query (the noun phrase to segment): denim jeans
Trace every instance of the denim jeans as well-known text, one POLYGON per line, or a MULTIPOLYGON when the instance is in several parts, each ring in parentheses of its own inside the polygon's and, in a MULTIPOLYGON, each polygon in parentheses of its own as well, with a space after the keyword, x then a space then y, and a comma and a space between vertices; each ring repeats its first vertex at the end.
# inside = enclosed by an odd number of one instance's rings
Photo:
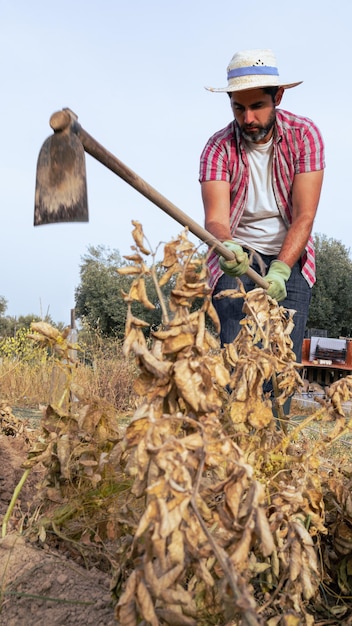
MULTIPOLYGON (((300 262, 297 262, 292 269, 290 277, 286 284, 287 296, 280 304, 287 309, 292 309, 296 311, 293 317, 294 327, 291 333, 291 338, 293 342, 293 350, 299 363, 302 358, 302 348, 311 297, 311 289, 301 272, 300 262)), ((221 345, 232 343, 240 330, 240 321, 244 316, 242 311, 243 299, 239 298, 234 299, 225 297, 220 299, 213 299, 213 303, 219 317, 221 326, 220 337, 221 345)), ((237 289, 237 280, 223 273, 213 291, 213 296, 224 289, 237 289)), ((246 292, 257 286, 245 274, 241 278, 246 292)), ((260 254, 261 258, 267 267, 277 257, 260 254)), ((290 411, 291 397, 284 404, 284 412, 287 416, 290 411)), ((269 381, 264 384, 263 391, 272 393, 272 383, 269 381)), ((253 269, 259 273, 260 269, 258 264, 255 260, 252 265, 253 269)), ((275 408, 272 413, 277 416, 275 408)))
MULTIPOLYGON (((311 298, 311 289, 301 272, 300 262, 297 262, 292 269, 290 277, 286 284, 287 296, 280 304, 285 308, 292 309, 296 311, 293 318, 294 328, 291 334, 291 338, 293 342, 293 350, 296 356, 297 362, 300 362, 302 357, 302 346, 308 315, 311 298)), ((222 346, 227 343, 232 343, 241 328, 240 321, 244 316, 242 311, 243 303, 243 298, 222 298, 220 299, 213 299, 213 303, 218 314, 221 326, 220 339, 222 346)), ((220 278, 213 292, 213 296, 225 289, 237 289, 237 280, 225 274, 223 274, 220 278)), ((247 292, 257 286, 245 275, 240 278, 247 292)), ((277 257, 260 254, 260 256, 267 267, 277 257)), ((252 265, 253 269, 259 273, 260 269, 258 264, 255 260, 252 265)))

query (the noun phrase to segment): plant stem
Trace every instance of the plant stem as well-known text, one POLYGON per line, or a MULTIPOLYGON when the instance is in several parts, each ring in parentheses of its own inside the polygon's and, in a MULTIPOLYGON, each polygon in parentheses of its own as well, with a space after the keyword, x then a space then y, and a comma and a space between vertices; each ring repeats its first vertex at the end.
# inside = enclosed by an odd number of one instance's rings
POLYGON ((162 318, 163 324, 168 325, 169 321, 169 318, 167 309, 165 303, 164 297, 159 284, 156 273, 155 269, 155 265, 153 264, 151 268, 151 273, 159 301, 162 312, 162 318))
POLYGON ((7 524, 9 520, 11 515, 17 499, 28 476, 32 468, 27 468, 24 472, 19 482, 14 491, 9 505, 5 515, 3 519, 2 528, 2 538, 6 537, 7 528, 7 524))

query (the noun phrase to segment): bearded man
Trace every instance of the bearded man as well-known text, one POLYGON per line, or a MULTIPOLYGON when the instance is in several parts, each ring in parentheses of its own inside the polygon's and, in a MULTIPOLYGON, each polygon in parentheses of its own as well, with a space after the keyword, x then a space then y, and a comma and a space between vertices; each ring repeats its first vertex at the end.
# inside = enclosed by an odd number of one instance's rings
MULTIPOLYGON (((237 277, 241 277, 246 291, 256 286, 245 274, 249 266, 249 257, 254 258, 252 268, 259 272, 265 267, 265 278, 269 285, 268 294, 288 309, 295 309, 294 326, 291 336, 297 361, 301 361, 303 341, 311 297, 311 289, 315 281, 315 261, 312 229, 321 193, 325 164, 323 139, 316 125, 309 119, 278 108, 286 89, 298 86, 301 82, 288 82, 280 78, 274 53, 270 49, 238 51, 230 61, 227 70, 228 85, 222 88, 206 88, 211 91, 227 93, 230 99, 234 120, 210 138, 202 151, 200 162, 200 182, 205 214, 205 228, 235 253, 235 261, 228 261, 214 253, 210 254, 208 261, 213 296, 225 289, 237 289, 237 277)), ((240 329, 243 299, 222 298, 213 300, 221 323, 221 345, 233 342, 240 329)))

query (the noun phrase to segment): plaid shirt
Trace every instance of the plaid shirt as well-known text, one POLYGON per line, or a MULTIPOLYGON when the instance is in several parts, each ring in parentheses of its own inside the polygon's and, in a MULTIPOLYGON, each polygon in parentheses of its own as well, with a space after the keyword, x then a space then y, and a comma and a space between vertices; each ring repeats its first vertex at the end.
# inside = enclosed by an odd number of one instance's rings
MULTIPOLYGON (((295 175, 300 173, 318 171, 325 167, 323 140, 319 130, 310 119, 293 114, 277 108, 276 113, 276 123, 274 136, 273 173, 273 188, 278 208, 287 228, 292 222, 292 186, 295 175)), ((236 228, 240 220, 247 202, 249 179, 249 165, 246 153, 242 142, 239 128, 236 122, 232 121, 228 126, 214 134, 208 141, 201 155, 199 181, 226 181, 230 183, 230 221, 231 233, 235 238, 236 228)), ((315 254, 312 236, 311 235, 301 259, 302 273, 311 287, 315 282, 315 254)), ((220 268, 217 253, 211 252, 208 261, 210 276, 210 284, 213 288, 223 272, 220 268)))

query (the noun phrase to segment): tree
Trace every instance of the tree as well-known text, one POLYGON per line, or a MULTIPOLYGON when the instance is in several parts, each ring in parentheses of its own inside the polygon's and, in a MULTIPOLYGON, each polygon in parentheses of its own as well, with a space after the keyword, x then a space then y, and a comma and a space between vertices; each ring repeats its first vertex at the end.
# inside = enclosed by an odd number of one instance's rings
MULTIPOLYGON (((87 323, 90 328, 98 331, 104 336, 114 336, 121 339, 124 337, 127 308, 122 296, 122 291, 128 294, 133 277, 118 274, 117 269, 127 265, 117 250, 112 251, 106 247, 101 245, 97 247, 89 246, 87 254, 83 256, 80 271, 81 282, 75 293, 75 302, 76 318, 87 323)), ((134 315, 141 317, 152 326, 160 324, 161 318, 160 306, 158 302, 152 279, 147 277, 146 286, 149 300, 156 306, 155 310, 146 311, 140 303, 134 304, 134 315)))
POLYGON ((28 314, 26 315, 20 315, 19 317, 13 316, 9 316, 0 317, 0 337, 4 338, 11 337, 15 337, 18 331, 24 329, 29 330, 32 322, 44 321, 52 325, 57 328, 62 330, 65 326, 61 323, 54 323, 52 319, 49 315, 46 315, 44 319, 37 315, 33 314, 28 314))
POLYGON ((7 326, 7 322, 5 317, 4 316, 5 313, 7 308, 7 303, 6 299, 2 296, 0 296, 0 338, 6 336, 7 326))
POLYGON ((8 304, 6 300, 3 296, 0 296, 0 317, 2 317, 6 311, 7 307, 7 303, 8 304))
POLYGON ((351 336, 352 332, 352 263, 349 250, 339 241, 317 233, 314 238, 316 252, 317 280, 312 291, 312 300, 309 313, 308 328, 317 328, 326 329, 329 337, 351 336))

